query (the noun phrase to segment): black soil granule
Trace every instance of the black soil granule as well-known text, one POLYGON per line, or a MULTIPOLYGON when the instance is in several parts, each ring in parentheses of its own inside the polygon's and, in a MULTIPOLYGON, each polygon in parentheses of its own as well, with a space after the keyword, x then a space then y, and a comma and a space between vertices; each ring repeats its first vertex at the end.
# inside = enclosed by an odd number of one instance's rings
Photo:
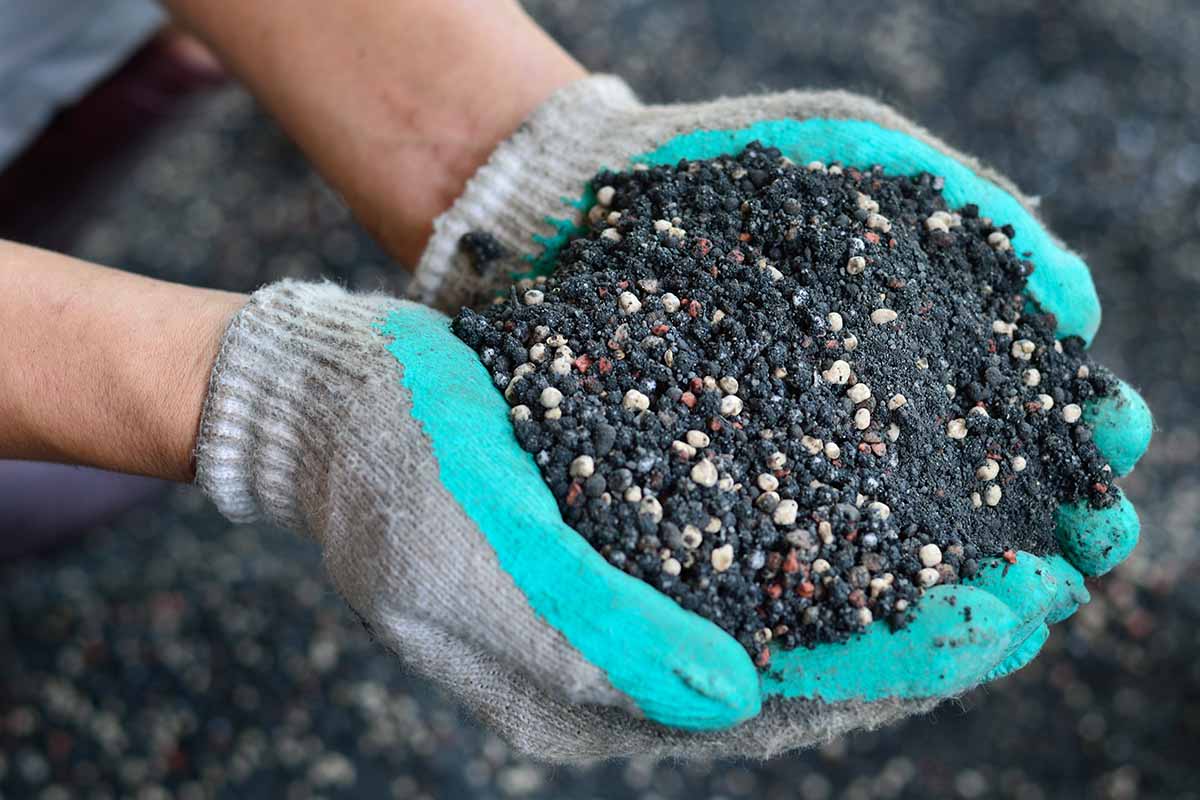
MULTIPOLYGON (((1023 549, 1039 555, 1056 552, 1054 507, 1081 498, 1107 506, 1118 493, 1078 411, 1089 398, 1110 392, 1114 378, 1090 361, 1078 338, 1055 343, 1053 316, 1029 308, 1021 289, 1034 266, 1012 249, 1019 233, 970 206, 948 212, 936 176, 895 177, 833 165, 800 167, 756 142, 739 155, 596 176, 588 229, 560 250, 554 275, 517 284, 509 298, 479 313, 464 309, 453 323, 455 333, 474 349, 510 402, 518 442, 533 454, 567 521, 610 561, 732 633, 765 667, 769 640, 791 647, 845 639, 876 618, 902 627, 925 587, 974 575, 980 559, 1023 549)), ((466 244, 480 262, 504 257, 489 236, 474 233, 466 244)))

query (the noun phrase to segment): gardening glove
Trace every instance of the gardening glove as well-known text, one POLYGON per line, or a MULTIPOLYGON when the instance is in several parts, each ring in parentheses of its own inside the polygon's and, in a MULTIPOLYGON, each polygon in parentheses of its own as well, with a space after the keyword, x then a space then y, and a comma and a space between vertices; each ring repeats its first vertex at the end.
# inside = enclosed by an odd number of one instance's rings
POLYGON ((197 481, 230 520, 265 520, 308 534, 318 542, 333 584, 376 639, 415 669, 468 700, 482 718, 505 730, 525 728, 526 696, 536 691, 563 703, 622 709, 620 718, 644 717, 684 729, 720 729, 754 716, 759 708, 758 674, 741 646, 713 624, 685 610, 652 588, 612 567, 564 522, 532 459, 515 441, 505 402, 473 352, 450 333, 447 318, 425 306, 381 295, 352 295, 333 285, 285 281, 257 291, 224 333, 202 415, 196 454, 197 481))
MULTIPOLYGON (((414 297, 448 311, 488 301, 512 280, 513 274, 479 274, 458 246, 463 233, 485 229, 510 249, 527 254, 532 271, 545 271, 593 201, 587 180, 600 169, 671 163, 737 152, 756 139, 800 163, 820 161, 864 168, 880 164, 888 174, 931 173, 945 177, 944 197, 952 207, 975 202, 982 214, 1014 225, 1036 269, 1029 279, 1029 295, 1057 318, 1059 336, 1091 340, 1099 326, 1099 303, 1085 263, 1040 225, 1031 202, 1005 178, 958 153, 882 104, 843 92, 794 92, 689 105, 643 106, 620 80, 598 76, 565 88, 544 104, 477 174, 455 205, 435 223, 435 233, 421 261, 413 287, 414 297)), ((1017 552, 1015 563, 992 561, 970 585, 938 587, 927 593, 911 627, 894 635, 879 621, 853 642, 771 654, 771 669, 759 677, 761 711, 752 719, 728 730, 673 720, 643 706, 581 704, 518 671, 496 670, 461 695, 521 746, 546 758, 566 760, 629 753, 694 756, 715 754, 761 756, 827 739, 849 729, 877 725, 1019 668, 1036 654, 1048 635, 1047 625, 1065 618, 1088 599, 1082 575, 1102 575, 1126 557, 1138 539, 1138 520, 1124 497, 1115 506, 1097 511, 1082 503, 1059 508, 1057 533, 1063 554, 1043 558, 1017 552), (486 709, 495 695, 511 697, 510 713, 497 718, 486 709)), ((1094 426, 1095 441, 1118 475, 1130 471, 1148 444, 1153 423, 1142 399, 1123 382, 1114 394, 1087 405, 1084 418, 1094 426)), ((531 468, 529 493, 549 496, 531 468)), ((586 655, 610 677, 613 666, 599 654, 586 655)), ((494 403, 497 420, 506 407, 494 403)), ((634 684, 654 686, 649 677, 634 684)), ((496 535, 484 525, 484 538, 496 535)))
POLYGON ((1022 596, 998 600, 993 587, 941 586, 927 593, 916 621, 902 636, 877 626, 851 644, 777 654, 782 677, 761 676, 738 641, 644 583, 613 567, 563 521, 532 457, 517 445, 505 400, 474 353, 450 332, 447 317, 426 307, 383 295, 351 295, 333 285, 286 281, 258 291, 227 328, 213 371, 197 447, 197 481, 233 521, 267 520, 311 535, 320 545, 331 580, 374 637, 403 660, 459 697, 523 751, 546 759, 571 760, 643 752, 760 754, 890 720, 981 681, 1038 627, 1057 595, 1056 584, 1037 559, 1022 558, 1001 590, 1018 587, 1022 596), (825 699, 780 700, 798 693, 825 699))

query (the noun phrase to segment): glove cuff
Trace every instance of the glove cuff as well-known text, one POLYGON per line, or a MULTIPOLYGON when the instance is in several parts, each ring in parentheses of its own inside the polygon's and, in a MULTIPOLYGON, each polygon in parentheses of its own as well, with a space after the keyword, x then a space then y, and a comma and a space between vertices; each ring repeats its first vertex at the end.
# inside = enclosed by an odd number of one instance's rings
POLYGON ((337 424, 355 391, 373 379, 382 340, 371 329, 392 307, 405 302, 385 295, 353 295, 331 283, 308 283, 286 280, 260 289, 234 318, 223 337, 211 376, 197 443, 196 458, 197 481, 225 516, 238 523, 262 519, 311 534, 302 506, 305 499, 323 496, 319 485, 337 424))
POLYGON ((480 301, 481 280, 459 249, 459 239, 472 230, 485 230, 519 253, 527 252, 531 244, 530 234, 553 235, 557 230, 546 220, 547 216, 573 217, 578 211, 567 203, 574 198, 561 196, 565 187, 582 187, 602 165, 610 149, 605 132, 615 130, 643 107, 627 84, 615 76, 599 75, 583 79, 558 90, 537 109, 507 141, 503 142, 472 178, 453 206, 434 221, 434 232, 420 260, 408 293, 413 299, 450 313, 480 301))

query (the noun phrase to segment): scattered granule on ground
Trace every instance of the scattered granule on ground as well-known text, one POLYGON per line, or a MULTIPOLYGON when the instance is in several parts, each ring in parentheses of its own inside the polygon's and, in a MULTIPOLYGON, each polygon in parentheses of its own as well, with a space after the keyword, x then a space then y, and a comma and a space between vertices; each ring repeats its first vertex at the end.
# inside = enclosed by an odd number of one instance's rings
MULTIPOLYGON (((936 175, 896 176, 826 164, 797 165, 755 142, 738 155, 596 175, 586 229, 560 250, 552 276, 518 282, 507 297, 479 313, 464 309, 453 322, 454 332, 475 350, 509 402, 517 440, 535 459, 567 522, 611 562, 732 633, 765 667, 771 640, 786 648, 843 640, 878 618, 902 628, 926 588, 974 575, 980 559, 1019 549, 1041 555, 1056 552, 1054 506, 1083 498, 1100 507, 1114 502, 1118 492, 1078 409, 1116 386, 1110 374, 1090 361, 1079 339, 1054 340, 1054 317, 1031 307, 1022 290, 1033 266, 1019 251, 1019 232, 970 206, 948 210, 936 175)), ((463 243, 480 263, 505 257, 490 236, 475 232, 463 243)))

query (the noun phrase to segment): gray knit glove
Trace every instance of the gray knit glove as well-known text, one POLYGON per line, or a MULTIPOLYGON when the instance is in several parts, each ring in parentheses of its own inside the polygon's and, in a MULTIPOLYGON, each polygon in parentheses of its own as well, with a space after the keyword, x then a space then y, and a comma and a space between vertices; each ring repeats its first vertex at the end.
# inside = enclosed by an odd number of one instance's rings
MULTIPOLYGON (((885 632, 795 657, 796 670, 782 678, 760 677, 733 638, 607 563, 563 523, 534 463, 515 443, 505 402, 472 352, 450 335, 446 318, 416 305, 378 296, 353 296, 327 285, 284 283, 260 291, 227 332, 213 376, 197 451, 198 481, 233 519, 265 518, 307 532, 320 542, 332 581, 377 639, 410 665, 448 690, 523 751, 547 760, 570 761, 625 755, 764 757, 928 709, 941 700, 1019 667, 1035 655, 1049 623, 1065 617, 1087 596, 1075 567, 1022 560, 1004 573, 1003 586, 934 587, 972 602, 973 620, 964 624, 960 606, 923 599, 918 620, 904 635, 885 632)), ((450 211, 440 218, 414 281, 414 297, 450 312, 487 301, 511 276, 477 273, 458 248, 463 233, 488 230, 510 249, 535 256, 568 226, 591 177, 600 167, 625 168, 633 157, 693 158, 735 151, 752 138, 818 160, 948 175, 947 198, 998 209, 992 216, 1012 221, 1039 252, 1030 290, 1060 321, 1060 333, 1092 337, 1100 312, 1085 265, 1035 222, 1031 204, 1004 179, 955 152, 881 104, 840 92, 780 94, 682 106, 646 107, 619 80, 598 76, 556 93, 482 168, 450 211)), ((1137 541, 1135 533, 1091 550, 1088 572, 1105 571, 1137 541)), ((1080 553, 1094 540, 1079 530, 1080 553)))

